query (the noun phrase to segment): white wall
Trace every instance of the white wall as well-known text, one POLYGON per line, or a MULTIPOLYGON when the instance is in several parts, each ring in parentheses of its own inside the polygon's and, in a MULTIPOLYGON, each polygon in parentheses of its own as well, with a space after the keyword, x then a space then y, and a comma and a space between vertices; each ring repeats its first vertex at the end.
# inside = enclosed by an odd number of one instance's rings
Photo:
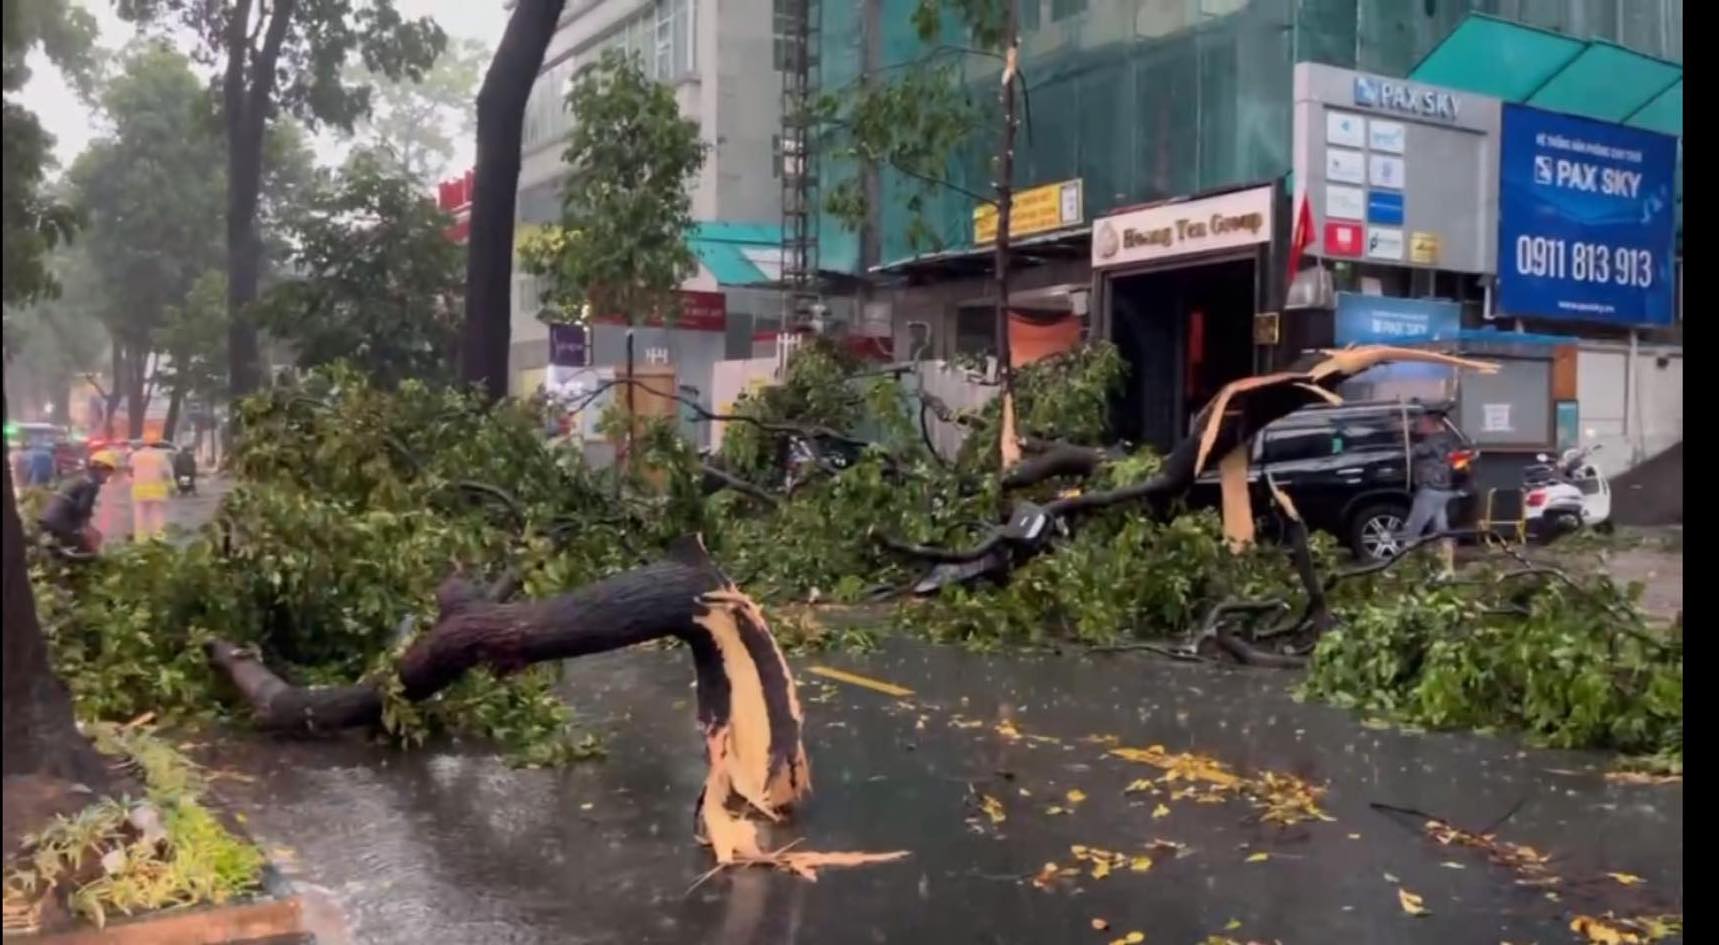
POLYGON ((1583 342, 1578 351, 1578 394, 1582 445, 1600 445, 1595 461, 1609 477, 1619 475, 1640 460, 1646 460, 1683 439, 1683 361, 1681 347, 1642 345, 1637 356, 1634 388, 1640 404, 1632 403, 1626 395, 1628 380, 1628 345, 1604 342, 1583 342))
MULTIPOLYGON (((922 390, 939 398, 954 412, 977 411, 997 395, 998 386, 981 384, 966 371, 940 360, 917 362, 913 373, 906 377, 916 380, 922 390)), ((933 445, 939 455, 947 460, 952 460, 958 452, 967 432, 964 427, 943 422, 933 415, 928 415, 927 422, 930 429, 933 445)))

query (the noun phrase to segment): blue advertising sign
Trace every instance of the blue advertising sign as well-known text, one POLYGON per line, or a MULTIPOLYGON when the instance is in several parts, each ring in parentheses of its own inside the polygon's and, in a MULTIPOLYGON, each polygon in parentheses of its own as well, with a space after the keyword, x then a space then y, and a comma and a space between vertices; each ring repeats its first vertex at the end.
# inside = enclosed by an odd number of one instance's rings
POLYGON ((1456 339, 1461 324, 1461 305, 1452 301, 1429 299, 1406 299, 1345 292, 1338 292, 1335 319, 1335 337, 1337 344, 1388 344, 1395 345, 1456 339))
POLYGON ((1499 207, 1498 307, 1508 314, 1599 321, 1622 325, 1669 325, 1673 322, 1675 221, 1674 183, 1677 139, 1654 132, 1506 103, 1503 107, 1499 207))
POLYGON ((1367 219, 1371 222, 1385 225, 1400 226, 1404 223, 1404 196, 1402 192, 1392 191, 1370 191, 1367 196, 1367 219))

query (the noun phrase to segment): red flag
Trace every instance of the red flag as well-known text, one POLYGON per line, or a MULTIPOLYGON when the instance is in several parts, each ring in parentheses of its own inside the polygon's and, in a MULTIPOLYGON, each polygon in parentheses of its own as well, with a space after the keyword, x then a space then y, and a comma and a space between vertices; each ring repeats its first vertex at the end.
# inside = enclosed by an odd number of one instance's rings
POLYGON ((1293 282, 1299 270, 1302 255, 1306 248, 1314 243, 1314 223, 1309 202, 1304 192, 1300 197, 1297 215, 1289 247, 1286 283, 1286 290, 1293 282))

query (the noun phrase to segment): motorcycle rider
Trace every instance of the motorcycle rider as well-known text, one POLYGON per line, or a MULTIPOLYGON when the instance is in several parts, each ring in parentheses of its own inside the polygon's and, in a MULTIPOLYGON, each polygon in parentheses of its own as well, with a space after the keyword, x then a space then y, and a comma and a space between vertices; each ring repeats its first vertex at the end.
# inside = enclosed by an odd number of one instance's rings
POLYGON ((173 472, 175 479, 182 481, 181 492, 194 495, 196 491, 196 483, 197 467, 195 457, 191 449, 181 449, 175 452, 173 460, 173 472))

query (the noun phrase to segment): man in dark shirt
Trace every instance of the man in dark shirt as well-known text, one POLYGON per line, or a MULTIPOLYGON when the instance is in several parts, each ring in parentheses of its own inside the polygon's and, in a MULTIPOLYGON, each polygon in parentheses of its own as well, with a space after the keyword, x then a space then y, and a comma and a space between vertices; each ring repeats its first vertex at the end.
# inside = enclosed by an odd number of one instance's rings
MULTIPOLYGON (((1426 413, 1417 420, 1410 458, 1415 489, 1411 510, 1400 541, 1405 546, 1429 533, 1442 534, 1451 531, 1448 513, 1449 503, 1459 495, 1450 459, 1463 446, 1445 424, 1441 415, 1426 413)), ((1448 538, 1440 542, 1446 573, 1454 572, 1454 545, 1448 538)))
POLYGON ((105 460, 95 459, 89 463, 86 473, 72 481, 49 500, 38 520, 42 531, 63 546, 82 554, 94 554, 100 539, 93 535, 90 523, 101 491, 114 469, 105 460))

